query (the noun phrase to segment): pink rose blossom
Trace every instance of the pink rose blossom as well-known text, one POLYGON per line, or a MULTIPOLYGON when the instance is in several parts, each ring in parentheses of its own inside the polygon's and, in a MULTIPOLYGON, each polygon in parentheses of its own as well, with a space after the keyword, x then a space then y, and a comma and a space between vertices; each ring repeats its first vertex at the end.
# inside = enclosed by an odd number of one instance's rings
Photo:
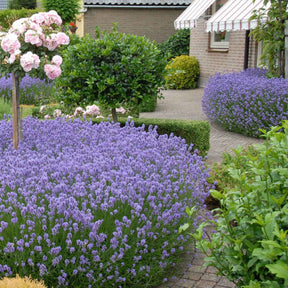
POLYGON ((62 20, 61 18, 56 11, 52 10, 50 11, 45 13, 45 21, 46 25, 50 26, 52 24, 56 24, 60 26, 62 25, 62 20))
POLYGON ((1 46, 4 51, 9 53, 10 54, 14 54, 15 52, 16 51, 20 49, 21 45, 18 39, 18 36, 14 33, 9 33, 5 36, 4 36, 1 42, 1 46))
POLYGON ((42 45, 42 41, 40 37, 41 37, 42 34, 40 34, 35 31, 30 29, 31 30, 27 30, 25 34, 25 40, 23 40, 27 43, 31 43, 32 45, 36 45, 38 47, 42 45))
POLYGON ((36 54, 34 54, 30 51, 21 56, 20 60, 20 64, 25 72, 29 72, 30 71, 34 68, 37 69, 39 67, 40 61, 39 56, 36 54))
POLYGON ((123 114, 127 111, 122 107, 118 108, 116 108, 116 112, 119 113, 123 114))
POLYGON ((47 48, 48 48, 49 51, 52 51, 56 49, 59 45, 57 41, 56 35, 58 34, 52 33, 50 35, 46 37, 43 43, 43 46, 47 48))
POLYGON ((51 117, 51 116, 47 114, 47 115, 44 116, 45 119, 50 119, 51 117))
POLYGON ((28 18, 21 18, 13 22, 11 29, 9 31, 10 34, 11 32, 17 34, 19 36, 21 34, 22 34, 27 31, 28 27, 28 18))
POLYGON ((45 18, 46 14, 45 12, 41 12, 39 13, 34 14, 30 17, 31 21, 32 21, 36 23, 41 25, 45 24, 45 18))
POLYGON ((43 111, 46 110, 46 105, 42 105, 40 108, 40 113, 41 113, 45 112, 43 111))
POLYGON ((85 112, 85 111, 82 107, 78 107, 75 109, 74 116, 75 117, 79 116, 77 115, 80 114, 85 112))
POLYGON ((87 106, 86 109, 86 115, 90 115, 94 116, 96 115, 100 115, 100 111, 99 107, 95 105, 90 105, 92 106, 87 106))
POLYGON ((69 35, 68 37, 65 33, 61 32, 60 32, 56 34, 56 37, 58 45, 68 45, 70 41, 69 35))
POLYGON ((50 64, 46 64, 45 66, 44 64, 44 71, 49 79, 53 80, 59 76, 61 75, 61 68, 58 66, 50 64))
POLYGON ((59 67, 62 63, 63 61, 62 57, 58 55, 54 55, 56 56, 53 56, 51 63, 54 64, 59 67))
POLYGON ((63 112, 59 109, 55 109, 53 113, 53 117, 56 117, 54 118, 59 117, 60 117, 62 113, 63 112))

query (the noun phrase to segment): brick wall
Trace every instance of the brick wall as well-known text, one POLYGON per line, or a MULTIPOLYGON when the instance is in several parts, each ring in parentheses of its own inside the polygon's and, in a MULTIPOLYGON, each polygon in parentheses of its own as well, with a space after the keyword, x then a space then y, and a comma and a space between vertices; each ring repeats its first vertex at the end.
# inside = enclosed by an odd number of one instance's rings
MULTIPOLYGON (((205 32, 204 19, 199 19, 197 27, 191 30, 190 47, 190 55, 194 56, 198 59, 200 66, 200 75, 199 86, 203 87, 208 80, 209 76, 214 74, 217 72, 225 72, 238 71, 243 70, 244 66, 245 42, 245 31, 230 32, 229 45, 229 50, 221 52, 215 50, 209 49, 209 33, 205 32)), ((249 60, 248 67, 256 67, 255 60, 257 58, 256 53, 256 46, 255 42, 251 38, 250 43, 249 56, 249 60)))
POLYGON ((99 26, 101 30, 110 30, 114 23, 118 23, 118 31, 122 33, 127 33, 141 36, 145 36, 157 42, 161 42, 167 40, 170 36, 176 32, 173 25, 174 21, 185 9, 167 8, 102 8, 89 8, 85 14, 84 33, 87 33, 94 37, 95 25, 99 26))

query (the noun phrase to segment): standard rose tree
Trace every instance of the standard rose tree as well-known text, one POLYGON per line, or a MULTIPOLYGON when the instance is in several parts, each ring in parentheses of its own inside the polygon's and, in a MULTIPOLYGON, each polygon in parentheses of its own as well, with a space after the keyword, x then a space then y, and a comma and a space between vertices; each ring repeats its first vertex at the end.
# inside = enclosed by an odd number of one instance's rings
POLYGON ((38 77, 42 79, 47 78, 53 80, 61 75, 61 70, 62 58, 57 50, 60 46, 69 44, 69 37, 64 33, 60 31, 62 23, 61 17, 53 10, 48 12, 41 12, 33 15, 29 18, 22 18, 15 21, 7 32, 0 32, 0 39, 1 43, 0 56, 1 61, 0 70, 2 76, 12 73, 13 79, 13 140, 15 149, 17 149, 21 133, 19 111, 19 81, 27 74, 38 77))

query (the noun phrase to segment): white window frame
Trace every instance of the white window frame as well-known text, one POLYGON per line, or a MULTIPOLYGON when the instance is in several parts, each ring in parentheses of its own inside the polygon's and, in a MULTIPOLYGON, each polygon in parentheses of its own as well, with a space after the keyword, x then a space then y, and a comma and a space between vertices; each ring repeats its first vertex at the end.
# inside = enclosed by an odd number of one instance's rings
MULTIPOLYGON (((223 32, 211 32, 210 35, 210 48, 213 49, 229 49, 229 40, 230 34, 229 36, 229 31, 225 31, 225 39, 229 38, 228 39, 228 41, 224 41, 218 42, 220 41, 215 41, 215 35, 223 32)), ((216 10, 216 4, 217 0, 212 4, 212 15, 215 14, 216 10)))

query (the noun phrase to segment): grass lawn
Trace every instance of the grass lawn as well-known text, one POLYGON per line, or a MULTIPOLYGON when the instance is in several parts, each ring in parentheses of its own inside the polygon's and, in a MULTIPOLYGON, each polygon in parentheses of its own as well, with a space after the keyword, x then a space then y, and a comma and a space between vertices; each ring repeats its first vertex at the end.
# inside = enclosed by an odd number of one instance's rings
MULTIPOLYGON (((5 100, 1 99, 0 100, 0 120, 3 119, 4 114, 9 115, 9 114, 12 115, 12 103, 8 102, 8 103, 3 101, 5 100)), ((20 105, 20 106, 22 110, 22 117, 23 119, 28 116, 31 115, 32 115, 32 111, 35 106, 31 105, 20 105)))

